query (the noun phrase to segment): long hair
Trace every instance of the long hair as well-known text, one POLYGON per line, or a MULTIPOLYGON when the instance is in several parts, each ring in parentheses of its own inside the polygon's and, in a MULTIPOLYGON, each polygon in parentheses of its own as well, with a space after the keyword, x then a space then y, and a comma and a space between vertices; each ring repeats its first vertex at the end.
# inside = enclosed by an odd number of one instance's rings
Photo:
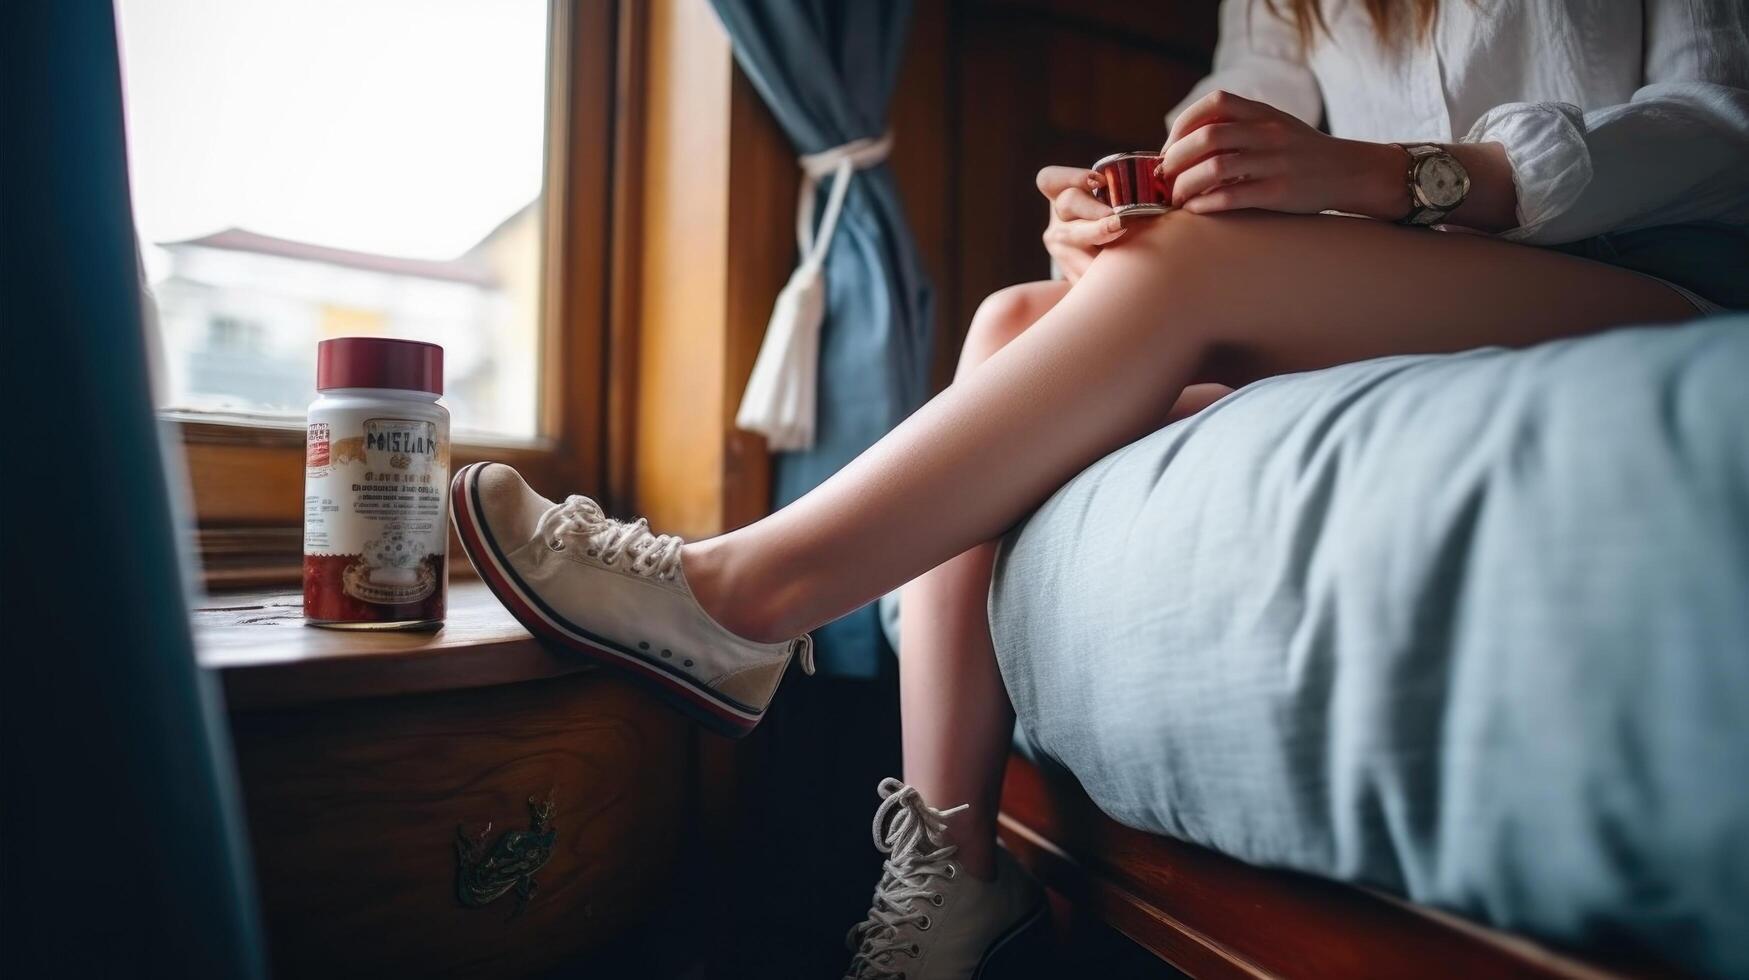
MULTIPOLYGON (((1411 30, 1417 42, 1429 36, 1440 0, 1359 0, 1369 14, 1379 41, 1384 44, 1393 41, 1407 30, 1411 30)), ((1309 48, 1318 32, 1329 33, 1322 9, 1322 0, 1262 0, 1270 14, 1291 22, 1295 26, 1302 46, 1309 48)))

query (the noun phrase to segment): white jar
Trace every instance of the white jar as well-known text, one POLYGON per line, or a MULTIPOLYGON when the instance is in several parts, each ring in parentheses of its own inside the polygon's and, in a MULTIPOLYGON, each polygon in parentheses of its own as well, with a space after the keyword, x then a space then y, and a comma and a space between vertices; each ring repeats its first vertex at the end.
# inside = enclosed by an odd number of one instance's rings
POLYGON ((308 410, 304 538, 304 615, 310 625, 362 629, 421 628, 440 624, 445 614, 447 571, 449 465, 449 411, 438 402, 442 392, 442 349, 435 344, 379 338, 338 338, 318 344, 317 397, 308 410))

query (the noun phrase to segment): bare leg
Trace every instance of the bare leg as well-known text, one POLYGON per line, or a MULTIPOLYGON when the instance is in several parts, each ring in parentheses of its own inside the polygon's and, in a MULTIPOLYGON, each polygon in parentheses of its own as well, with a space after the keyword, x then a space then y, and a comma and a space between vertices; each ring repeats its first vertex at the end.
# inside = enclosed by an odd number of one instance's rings
MULTIPOLYGON (((996 818, 1004 765, 1012 738, 1014 714, 997 667, 986 609, 997 545, 988 541, 946 561, 903 587, 901 698, 905 779, 934 805, 945 808, 968 803, 968 808, 948 820, 949 840, 959 847, 958 858, 968 873, 987 879, 994 876, 996 818)), ((971 323, 956 371, 956 384, 1032 324, 1068 292, 1068 282, 1031 282, 996 292, 981 304, 971 323)), ((1218 384, 1193 385, 1172 409, 1171 419, 1193 414, 1229 391, 1218 384)))
MULTIPOLYGON (((900 688, 903 731, 904 778, 934 806, 945 808, 967 802, 969 809, 949 819, 949 838, 960 848, 959 859, 968 872, 985 880, 994 876, 995 822, 1004 760, 1012 737, 1014 713, 996 664, 987 615, 987 600, 995 552, 994 543, 982 543, 947 561, 907 584, 903 591, 900 688)), ((1044 282, 1012 287, 988 297, 972 320, 956 373, 956 385, 1046 312, 1069 290, 1066 282, 1044 282)))
POLYGON ((819 626, 1003 531, 1086 465, 1152 429, 1194 376, 1258 376, 1400 353, 1456 351, 1490 344, 1523 345, 1623 324, 1678 321, 1694 315, 1686 301, 1653 280, 1598 264, 1478 236, 1408 230, 1361 219, 1251 212, 1203 216, 1174 211, 1139 227, 1097 258, 1079 284, 1033 326, 969 376, 949 388, 820 487, 785 509, 736 532, 686 546, 683 560, 698 600, 727 627, 750 638, 776 640, 819 626))

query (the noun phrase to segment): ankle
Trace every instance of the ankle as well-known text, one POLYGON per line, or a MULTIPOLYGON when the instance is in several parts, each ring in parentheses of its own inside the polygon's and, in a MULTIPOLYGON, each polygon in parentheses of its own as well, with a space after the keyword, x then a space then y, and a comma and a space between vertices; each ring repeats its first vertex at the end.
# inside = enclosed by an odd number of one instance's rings
POLYGON ((725 535, 683 545, 681 561, 684 576, 695 598, 707 614, 721 626, 737 636, 756 642, 779 642, 792 638, 805 630, 797 627, 783 614, 781 589, 765 587, 738 556, 738 551, 725 535))
POLYGON ((987 821, 976 819, 976 814, 969 809, 946 819, 946 842, 959 848, 952 860, 972 877, 986 882, 996 879, 996 852, 998 847, 994 826, 987 821))

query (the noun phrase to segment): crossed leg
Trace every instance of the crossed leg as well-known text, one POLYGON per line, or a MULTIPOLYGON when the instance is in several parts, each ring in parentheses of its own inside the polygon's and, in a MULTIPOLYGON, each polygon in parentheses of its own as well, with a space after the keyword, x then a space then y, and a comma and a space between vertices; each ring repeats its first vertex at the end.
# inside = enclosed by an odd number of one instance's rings
MULTIPOLYGON (((986 608, 997 544, 986 541, 942 563, 903 586, 900 690, 903 725, 904 778, 927 799, 971 804, 947 823, 951 840, 960 846, 959 860, 972 874, 987 878, 994 873, 995 820, 1004 763, 1009 747, 1015 717, 997 668, 986 608)), ((984 300, 971 321, 956 370, 956 384, 1034 323, 1070 290, 1067 281, 1030 282, 1000 290, 984 300)), ((1196 413, 1229 390, 1217 384, 1191 385, 1163 422, 1196 413)))
POLYGON ((1363 219, 1250 212, 1206 216, 1176 211, 1151 220, 1099 255, 1082 279, 1033 325, 927 404, 834 476, 793 504, 745 528, 685 546, 683 561, 696 597, 726 628, 752 639, 778 641, 826 623, 982 542, 993 540, 1086 465, 1157 427, 1192 379, 1242 380, 1395 354, 1455 351, 1490 345, 1521 346, 1621 325, 1680 321, 1695 314, 1685 299, 1655 280, 1598 263, 1481 236, 1407 229, 1363 219))
POLYGON ((982 616, 969 614, 964 598, 989 586, 989 543, 1086 465, 1158 426, 1194 379, 1233 382, 1393 354, 1454 351, 1489 345, 1521 346, 1624 324, 1674 322, 1694 315, 1689 303, 1657 281, 1600 264, 1480 236, 1405 229, 1363 219, 1250 212, 1205 216, 1176 212, 1149 221, 1100 254, 1076 287, 1053 297, 1040 285, 1022 298, 1043 310, 1018 337, 992 337, 982 362, 828 481, 790 506, 746 528, 686 546, 682 561, 700 603, 728 629, 753 639, 778 640, 814 628, 920 575, 918 607, 908 606, 904 690, 907 774, 936 805, 975 804, 959 841, 969 851, 993 829, 1000 760, 1012 722, 982 616), (954 658, 922 669, 920 658, 954 658))
MULTIPOLYGON (((1002 767, 1014 725, 1014 713, 998 670, 987 615, 986 599, 991 582, 996 544, 984 541, 923 574, 904 586, 900 627, 900 693, 904 778, 928 800, 941 807, 971 804, 950 822, 949 831, 967 871, 986 880, 994 874, 994 844, 1002 767)), ((1067 282, 1027 283, 1000 291, 985 299, 971 321, 956 372, 956 384, 1027 329, 1068 292, 1067 282)))

